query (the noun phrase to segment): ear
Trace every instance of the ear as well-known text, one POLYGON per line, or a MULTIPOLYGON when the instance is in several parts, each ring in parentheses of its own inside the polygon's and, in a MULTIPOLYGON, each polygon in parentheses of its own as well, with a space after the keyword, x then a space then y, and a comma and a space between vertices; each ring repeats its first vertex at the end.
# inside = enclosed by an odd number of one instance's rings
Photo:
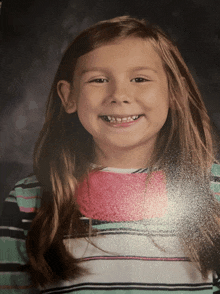
POLYGON ((64 80, 60 80, 57 84, 57 92, 60 98, 64 108, 66 112, 70 114, 70 113, 74 113, 77 109, 76 100, 75 102, 74 96, 71 90, 71 86, 70 83, 64 80))

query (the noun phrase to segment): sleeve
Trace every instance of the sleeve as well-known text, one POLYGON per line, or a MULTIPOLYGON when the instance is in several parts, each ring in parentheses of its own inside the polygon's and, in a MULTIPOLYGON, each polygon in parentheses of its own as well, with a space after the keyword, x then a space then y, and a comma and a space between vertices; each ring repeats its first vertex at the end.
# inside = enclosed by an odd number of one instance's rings
MULTIPOLYGON (((26 237, 24 224, 23 213, 18 204, 17 197, 17 191, 16 186, 9 194, 4 203, 2 215, 0 219, 0 293, 3 294, 36 294, 41 292, 32 286, 29 276, 27 273, 20 270, 19 267, 27 262, 27 258, 25 242, 26 237)), ((20 186, 19 193, 21 198, 22 191, 21 185, 20 186)), ((22 198, 25 199, 26 197, 22 198)))

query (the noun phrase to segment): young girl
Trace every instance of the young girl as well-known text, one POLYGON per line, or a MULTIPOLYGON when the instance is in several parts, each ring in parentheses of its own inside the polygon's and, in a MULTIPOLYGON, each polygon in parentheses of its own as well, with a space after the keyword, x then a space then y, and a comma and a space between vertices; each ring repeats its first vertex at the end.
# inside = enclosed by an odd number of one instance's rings
POLYGON ((212 293, 218 290, 218 273, 220 269, 220 211, 217 199, 220 194, 220 167, 216 162, 209 118, 197 87, 177 48, 160 29, 143 21, 128 17, 119 17, 111 20, 100 22, 82 32, 67 49, 58 68, 49 97, 45 123, 36 145, 34 157, 34 175, 18 182, 6 200, 2 219, 1 234, 1 266, 0 285, 1 293, 86 293, 139 293, 148 292, 161 293, 165 291, 184 292, 190 291, 212 293))

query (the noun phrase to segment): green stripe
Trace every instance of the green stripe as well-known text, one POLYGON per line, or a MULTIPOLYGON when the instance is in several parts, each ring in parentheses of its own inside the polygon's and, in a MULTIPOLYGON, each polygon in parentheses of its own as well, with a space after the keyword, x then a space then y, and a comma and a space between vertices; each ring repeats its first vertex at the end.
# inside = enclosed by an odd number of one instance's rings
POLYGON ((27 236, 29 230, 24 230, 24 235, 27 236))
POLYGON ((22 195, 22 196, 26 197, 41 196, 41 190, 39 186, 37 186, 35 187, 30 188, 30 187, 26 189, 27 188, 18 187, 15 189, 17 197, 18 196, 22 195))
POLYGON ((166 232, 166 228, 164 224, 160 224, 155 221, 155 222, 150 221, 146 220, 147 221, 131 222, 127 222, 109 223, 97 225, 93 225, 94 228, 100 230, 112 230, 117 229, 115 230, 122 229, 129 230, 142 231, 151 230, 151 234, 155 229, 158 232, 166 232))
POLYGON ((213 192, 220 193, 220 183, 214 183, 212 182, 210 186, 210 187, 213 192))
POLYGON ((145 230, 146 228, 146 226, 142 224, 140 223, 142 222, 118 222, 114 223, 114 222, 112 223, 108 223, 104 224, 96 225, 94 227, 101 230, 116 229, 128 229, 141 230, 145 230))
POLYGON ((16 294, 32 294, 41 293, 37 289, 30 286, 31 284, 29 277, 26 273, 5 273, 2 275, 0 275, 0 293, 3 294, 7 294, 11 293, 16 294), (13 287, 13 289, 10 289, 6 287, 9 286, 13 287), (19 286, 23 288, 18 288, 19 286))
POLYGON ((33 175, 33 176, 25 178, 17 182, 15 186, 23 184, 25 184, 38 183, 38 182, 35 175, 33 175))
POLYGON ((220 165, 216 164, 213 164, 211 171, 214 176, 220 176, 220 165))
POLYGON ((10 196, 15 196, 13 197, 17 196, 15 194, 15 190, 14 190, 10 191, 8 198, 9 197, 10 199, 10 196))
POLYGON ((27 261, 26 248, 25 241, 15 240, 8 237, 4 237, 0 239, 0 249, 1 247, 0 254, 0 261, 6 263, 18 263, 25 264, 25 258, 27 261))
POLYGON ((7 198, 6 196, 5 202, 17 203, 17 200, 16 199, 9 196, 7 198))
POLYGON ((220 202, 220 195, 215 195, 216 200, 220 202))
POLYGON ((19 206, 19 207, 32 208, 39 208, 41 204, 41 199, 37 198, 39 199, 36 198, 28 199, 21 198, 17 198, 17 202, 19 206))
POLYGON ((220 288, 216 287, 218 286, 213 286, 213 292, 218 291, 220 290, 220 288))

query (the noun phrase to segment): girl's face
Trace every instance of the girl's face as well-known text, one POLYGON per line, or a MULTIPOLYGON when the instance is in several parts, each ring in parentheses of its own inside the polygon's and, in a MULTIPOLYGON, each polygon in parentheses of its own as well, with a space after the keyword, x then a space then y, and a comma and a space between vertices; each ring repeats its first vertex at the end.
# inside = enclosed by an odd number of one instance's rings
POLYGON ((101 150, 130 150, 141 146, 146 147, 153 146, 156 140, 158 133, 164 124, 167 118, 169 106, 169 98, 167 77, 160 57, 149 42, 140 38, 130 37, 125 39, 104 45, 80 57, 77 62, 74 76, 73 89, 66 87, 64 98, 67 112, 69 113, 77 111, 79 119, 86 130, 93 136, 96 146, 101 150))

